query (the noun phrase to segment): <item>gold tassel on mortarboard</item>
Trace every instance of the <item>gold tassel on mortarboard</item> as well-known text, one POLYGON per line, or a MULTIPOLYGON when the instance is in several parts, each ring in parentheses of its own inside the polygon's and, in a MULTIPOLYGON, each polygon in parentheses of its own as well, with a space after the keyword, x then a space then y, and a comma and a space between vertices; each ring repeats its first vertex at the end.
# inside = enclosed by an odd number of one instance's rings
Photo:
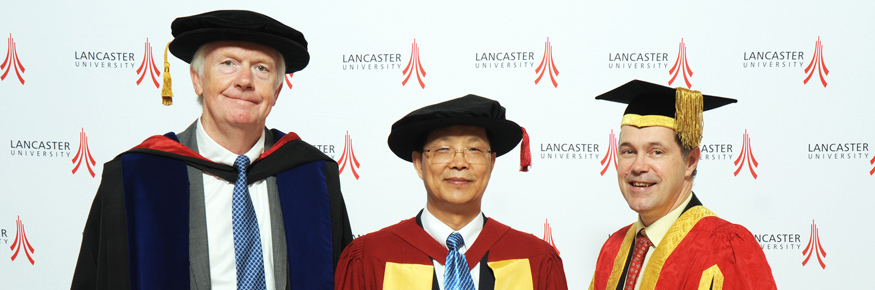
POLYGON ((172 41, 167 44, 165 48, 164 57, 164 74, 163 78, 162 99, 162 104, 166 106, 172 105, 172 99, 173 95, 172 91, 170 70, 169 66, 168 57, 167 58, 169 46, 172 41))
POLYGON ((702 138, 703 128, 703 97, 701 92, 693 90, 689 90, 684 88, 676 88, 676 94, 675 107, 676 132, 685 148, 690 149, 698 147, 702 138))

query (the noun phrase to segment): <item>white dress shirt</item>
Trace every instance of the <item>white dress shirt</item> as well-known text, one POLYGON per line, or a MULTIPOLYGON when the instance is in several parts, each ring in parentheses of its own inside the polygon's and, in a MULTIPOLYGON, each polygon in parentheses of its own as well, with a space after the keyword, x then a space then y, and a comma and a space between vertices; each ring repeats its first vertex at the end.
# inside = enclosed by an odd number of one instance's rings
MULTIPOLYGON (((448 226, 439 220, 434 216, 425 208, 421 216, 421 220, 424 230, 436 240, 439 244, 448 249, 446 242, 449 237, 454 231, 448 226)), ((464 240, 464 246, 457 250, 464 255, 471 244, 472 245, 483 229, 484 221, 482 211, 477 217, 458 231, 464 240)), ((444 290, 444 275, 445 265, 440 264, 437 260, 433 260, 434 267, 439 289, 444 290)), ((473 280, 475 289, 479 289, 479 274, 480 265, 478 261, 471 271, 471 275, 473 280)))
MULTIPOLYGON (((204 172, 203 179, 207 234, 211 284, 212 290, 237 290, 236 266, 233 234, 232 211, 232 199, 234 183, 204 172)), ((249 191, 255 211, 260 233, 264 263, 267 290, 275 290, 276 286, 274 280, 272 246, 272 237, 267 185, 264 179, 249 185, 249 191)), ((199 118, 196 133, 199 154, 214 162, 233 166, 238 156, 215 142, 205 131, 199 118)), ((253 162, 264 152, 264 141, 265 137, 262 130, 262 135, 256 143, 245 155, 253 162)))
POLYGON ((636 223, 636 232, 639 232, 643 229, 647 238, 651 241, 652 245, 648 250, 642 263, 642 267, 636 281, 634 289, 639 289, 643 275, 652 254, 655 249, 671 227, 678 219, 691 200, 693 194, 690 194, 682 204, 677 208, 673 210, 650 225, 645 227, 640 219, 636 223))

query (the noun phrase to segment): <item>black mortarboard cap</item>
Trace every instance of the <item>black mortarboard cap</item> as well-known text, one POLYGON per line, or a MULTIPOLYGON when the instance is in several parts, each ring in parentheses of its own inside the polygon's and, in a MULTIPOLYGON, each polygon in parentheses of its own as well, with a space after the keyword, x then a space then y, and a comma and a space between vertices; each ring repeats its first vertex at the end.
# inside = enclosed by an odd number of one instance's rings
POLYGON ((466 125, 482 127, 487 131, 492 151, 500 156, 512 150, 520 141, 523 135, 521 127, 516 123, 506 119, 505 114, 506 110, 498 101, 471 94, 462 97, 424 107, 413 111, 394 123, 388 138, 388 145, 395 155, 404 160, 412 162, 412 151, 420 151, 425 139, 430 132, 438 128, 457 125, 466 125))
POLYGON ((737 102, 736 99, 705 95, 698 91, 681 88, 672 88, 640 80, 633 80, 596 97, 599 100, 606 100, 628 104, 620 125, 630 125, 638 127, 659 126, 665 127, 675 130, 681 140, 682 144, 687 148, 693 148, 698 146, 701 140, 703 131, 703 119, 702 112, 737 102))

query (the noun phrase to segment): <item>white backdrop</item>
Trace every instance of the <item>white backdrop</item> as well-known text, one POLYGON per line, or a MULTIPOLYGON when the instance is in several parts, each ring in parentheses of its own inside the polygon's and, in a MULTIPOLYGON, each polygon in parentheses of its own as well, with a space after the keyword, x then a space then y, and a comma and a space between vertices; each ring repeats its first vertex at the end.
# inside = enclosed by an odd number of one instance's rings
POLYGON ((508 110, 508 117, 526 127, 531 137, 533 167, 529 173, 518 172, 518 149, 499 159, 483 202, 485 214, 520 230, 544 237, 546 221, 563 259, 570 289, 585 289, 589 285, 598 251, 609 234, 636 219, 617 191, 615 166, 600 163, 609 153, 611 133, 617 136, 623 105, 593 100, 594 96, 635 78, 669 85, 672 67, 680 58, 687 66, 670 85, 687 87, 709 94, 737 98, 740 103, 707 113, 704 142, 708 147, 693 189, 705 205, 725 219, 744 225, 761 240, 780 289, 839 289, 862 285, 851 277, 869 275, 875 250, 858 245, 875 237, 864 225, 872 219, 875 143, 871 120, 875 106, 870 87, 875 47, 875 5, 868 1, 737 1, 733 4, 690 1, 549 1, 440 1, 339 1, 304 3, 297 1, 199 1, 195 3, 161 0, 142 2, 95 1, 51 4, 38 1, 13 1, 1 5, 0 34, 8 43, 0 46, 0 141, 11 145, 0 157, 0 252, 10 259, 0 261, 0 289, 69 289, 85 220, 102 173, 102 164, 151 135, 182 130, 200 115, 184 62, 170 56, 176 104, 165 108, 152 76, 160 82, 163 47, 171 39, 170 24, 174 18, 217 9, 248 9, 265 13, 305 33, 312 58, 308 68, 292 76, 267 122, 269 127, 295 132, 339 161, 348 144, 358 163, 347 161, 340 178, 355 235, 365 234, 413 216, 425 203, 423 186, 410 164, 395 157, 385 143, 392 123, 415 108, 472 93, 499 100, 508 110), (402 85, 415 41, 420 68, 402 85), (548 73, 535 71, 547 55, 552 61, 548 73), (136 69, 152 60, 158 71, 136 69), (355 61, 375 54, 384 56, 372 61, 355 61), (86 146, 88 158, 73 159, 86 146))

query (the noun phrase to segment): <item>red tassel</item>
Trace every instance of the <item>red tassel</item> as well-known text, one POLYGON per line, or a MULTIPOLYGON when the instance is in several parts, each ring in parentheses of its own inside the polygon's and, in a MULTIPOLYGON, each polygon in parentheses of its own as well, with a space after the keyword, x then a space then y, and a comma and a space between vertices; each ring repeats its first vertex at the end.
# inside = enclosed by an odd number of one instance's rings
POLYGON ((529 137, 525 128, 521 126, 522 132, 522 140, 520 150, 520 172, 528 172, 532 164, 531 153, 529 141, 529 137))

